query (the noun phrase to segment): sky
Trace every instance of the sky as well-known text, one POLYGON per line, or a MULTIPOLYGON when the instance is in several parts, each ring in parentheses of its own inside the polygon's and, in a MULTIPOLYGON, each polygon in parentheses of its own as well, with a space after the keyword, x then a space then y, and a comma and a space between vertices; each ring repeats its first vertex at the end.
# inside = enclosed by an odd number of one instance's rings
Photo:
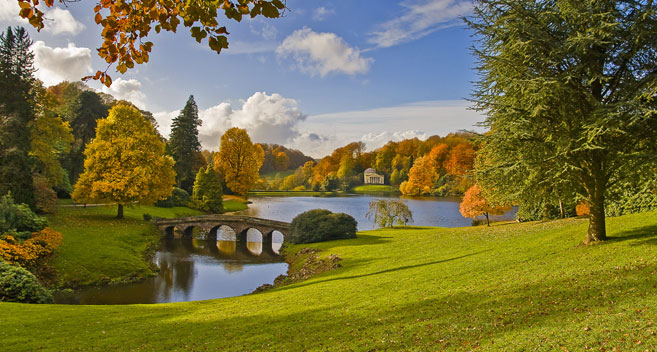
MULTIPOLYGON (((188 30, 181 25, 176 33, 151 33, 148 39, 154 43, 150 61, 124 74, 109 70, 114 82, 111 88, 102 87, 98 82, 89 83, 90 87, 129 101, 141 108, 153 112, 163 136, 169 134, 171 121, 184 106, 190 95, 194 96, 203 123, 198 131, 204 149, 218 150, 220 135, 230 127, 246 128, 254 142, 280 144, 297 149, 316 158, 329 154, 336 148, 355 141, 364 141, 368 150, 374 150, 389 141, 417 137, 421 139, 463 130, 484 131, 476 125, 484 119, 481 113, 471 110, 468 102, 476 77, 471 32, 460 18, 471 14, 472 2, 468 0, 416 0, 394 1, 368 0, 287 0, 288 11, 279 19, 245 18, 240 23, 218 17, 228 31, 229 48, 218 55, 192 38, 188 30)), ((3 31, 9 25, 25 25, 34 43, 36 76, 49 86, 65 80, 73 81, 107 66, 95 53, 101 43, 100 28, 93 20, 95 1, 59 3, 46 11, 45 28, 39 32, 20 19, 16 0, 0 0, 0 24, 3 31)))

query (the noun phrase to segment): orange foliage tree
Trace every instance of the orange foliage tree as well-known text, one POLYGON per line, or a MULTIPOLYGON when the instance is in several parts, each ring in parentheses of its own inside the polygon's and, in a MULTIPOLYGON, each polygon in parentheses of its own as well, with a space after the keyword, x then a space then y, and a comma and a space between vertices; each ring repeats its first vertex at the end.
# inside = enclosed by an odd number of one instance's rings
MULTIPOLYGON (((190 29, 191 36, 200 44, 206 37, 209 48, 218 53, 223 49, 228 48, 227 31, 226 27, 219 24, 218 18, 221 11, 226 18, 240 22, 243 16, 255 17, 261 15, 267 18, 278 18, 285 9, 285 0, 194 1, 174 0, 130 1, 116 0, 100 0, 94 8, 95 22, 102 27, 101 36, 104 42, 97 51, 99 56, 109 64, 118 63, 116 69, 122 74, 136 65, 148 62, 153 42, 144 40, 154 28, 158 34, 161 30, 175 32, 180 24, 190 29)), ((20 7, 20 16, 28 20, 30 24, 40 30, 44 27, 44 13, 39 7, 41 3, 48 7, 54 7, 54 0, 17 0, 20 7)), ((96 71, 94 76, 85 77, 85 79, 98 79, 107 86, 111 85, 111 78, 105 71, 96 71)), ((71 2, 70 0, 58 0, 62 3, 71 2)))
POLYGON ((474 161, 475 157, 475 150, 472 144, 468 142, 458 144, 454 147, 453 147, 448 159, 445 162, 444 168, 451 174, 454 175, 463 175, 473 168, 474 161))
POLYGON ((401 182, 400 191, 405 195, 413 195, 426 194, 430 193, 437 176, 436 169, 436 162, 428 155, 426 155, 416 160, 416 161, 410 169, 408 181, 401 182))
POLYGON ((478 216, 482 215, 486 216, 487 226, 490 226, 489 215, 502 215, 512 208, 508 205, 496 206, 492 205, 484 198, 478 185, 476 184, 467 190, 459 207, 460 213, 465 217, 474 219, 478 216))

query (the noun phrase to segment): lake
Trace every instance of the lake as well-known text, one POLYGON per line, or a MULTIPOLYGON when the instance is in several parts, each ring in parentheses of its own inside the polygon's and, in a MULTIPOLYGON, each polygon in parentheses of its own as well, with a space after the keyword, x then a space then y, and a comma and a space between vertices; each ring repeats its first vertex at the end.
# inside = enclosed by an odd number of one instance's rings
MULTIPOLYGON (((55 294, 56 304, 123 304, 179 302, 212 299, 248 294, 263 284, 272 283, 277 276, 286 273, 288 267, 281 257, 263 249, 261 237, 257 230, 250 229, 245 244, 237 243, 235 234, 222 226, 217 240, 181 239, 163 240, 153 259, 159 270, 156 276, 136 283, 86 288, 72 292, 55 294)), ((334 197, 252 197, 249 209, 236 214, 289 222, 298 214, 308 210, 320 208, 349 214, 358 220, 358 230, 367 230, 375 228, 373 221, 366 218, 369 202, 374 199, 400 198, 393 196, 354 195, 334 197)), ((412 212, 414 221, 411 225, 424 226, 457 227, 470 226, 473 221, 459 214, 459 198, 413 197, 403 199, 412 212)), ((493 216, 494 220, 512 220, 515 214, 514 209, 502 216, 493 216)), ((280 247, 282 238, 273 237, 272 249, 276 254, 280 247)))

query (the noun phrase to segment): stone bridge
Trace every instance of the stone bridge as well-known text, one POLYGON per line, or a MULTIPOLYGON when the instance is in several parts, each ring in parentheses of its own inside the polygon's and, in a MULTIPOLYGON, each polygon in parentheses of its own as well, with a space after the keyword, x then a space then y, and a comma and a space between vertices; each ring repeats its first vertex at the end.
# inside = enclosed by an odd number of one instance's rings
POLYGON ((232 215, 205 215, 182 218, 170 219, 155 218, 153 222, 164 234, 167 238, 181 238, 186 237, 190 238, 213 239, 217 240, 217 235, 219 230, 222 226, 226 226, 234 231, 237 243, 245 244, 247 239, 247 230, 252 229, 258 230, 262 236, 263 248, 271 248, 273 231, 279 231, 284 237, 289 233, 290 228, 290 224, 286 222, 244 216, 232 215), (195 228, 199 230, 194 231, 195 228))

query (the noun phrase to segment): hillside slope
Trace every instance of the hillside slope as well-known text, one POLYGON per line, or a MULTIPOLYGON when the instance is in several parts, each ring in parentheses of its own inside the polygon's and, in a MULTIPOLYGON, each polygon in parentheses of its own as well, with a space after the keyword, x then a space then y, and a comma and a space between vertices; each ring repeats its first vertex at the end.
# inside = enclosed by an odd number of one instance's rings
POLYGON ((343 258, 342 268, 324 273, 306 281, 258 294, 209 301, 158 305, 117 306, 46 306, 0 303, 0 339, 3 350, 119 350, 134 349, 157 350, 366 350, 524 350, 586 349, 655 350, 657 346, 657 211, 609 219, 608 228, 611 239, 608 243, 587 247, 578 246, 586 231, 587 221, 583 219, 470 228, 404 228, 363 232, 358 239, 312 245, 322 250, 322 255, 336 254, 343 258))

